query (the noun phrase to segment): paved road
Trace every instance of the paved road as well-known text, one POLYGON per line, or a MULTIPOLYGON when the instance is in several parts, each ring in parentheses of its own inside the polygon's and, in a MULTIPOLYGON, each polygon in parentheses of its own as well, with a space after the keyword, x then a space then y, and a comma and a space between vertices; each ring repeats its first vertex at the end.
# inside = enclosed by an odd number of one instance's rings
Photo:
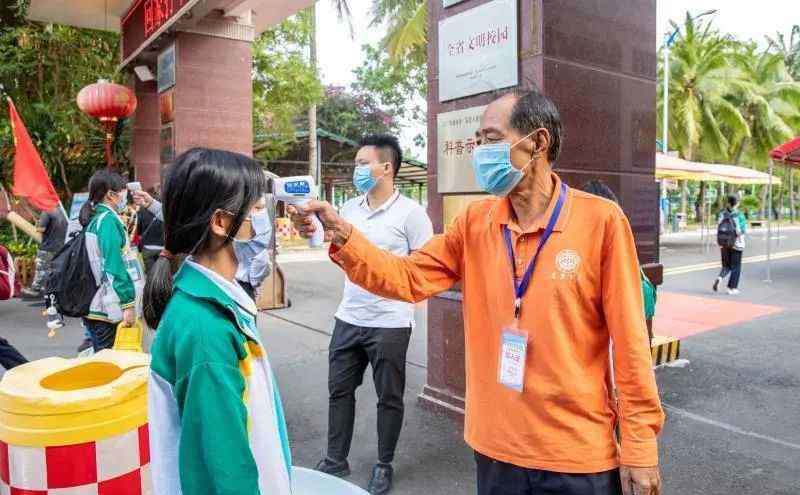
MULTIPOLYGON (((660 446, 666 494, 728 495, 733 494, 796 495, 800 492, 800 359, 800 297, 800 256, 774 261, 772 285, 763 284, 764 262, 745 265, 741 301, 778 306, 784 311, 768 317, 748 321, 691 336, 683 342, 682 355, 691 362, 686 368, 661 368, 656 373, 668 417, 660 446)), ((286 255, 295 261, 285 264, 293 308, 266 315, 259 321, 284 395, 296 464, 312 466, 323 452, 327 413, 327 337, 343 281, 341 272, 317 253, 286 255)), ((474 470, 470 452, 461 439, 460 424, 418 408, 415 399, 425 380, 425 368, 409 365, 406 424, 396 462, 398 495, 425 493, 451 495, 474 493, 474 470)), ((16 344, 28 357, 37 358, 55 354, 70 356, 81 339, 81 331, 74 325, 49 340, 36 309, 17 301, 0 303, 0 333, 16 344)), ((685 238, 665 239, 662 260, 668 269, 689 265, 694 270, 667 276, 662 290, 709 298, 709 303, 728 297, 709 293, 715 270, 697 266, 717 260, 716 252, 703 253, 689 235, 685 238)), ((359 394, 356 436, 351 457, 353 481, 364 486, 375 458, 375 393, 368 378, 359 394)), ((409 360, 424 365, 425 328, 416 329, 409 360)), ((800 250, 800 231, 787 231, 778 251, 800 250)), ((759 254, 758 240, 754 238, 746 256, 759 254)))

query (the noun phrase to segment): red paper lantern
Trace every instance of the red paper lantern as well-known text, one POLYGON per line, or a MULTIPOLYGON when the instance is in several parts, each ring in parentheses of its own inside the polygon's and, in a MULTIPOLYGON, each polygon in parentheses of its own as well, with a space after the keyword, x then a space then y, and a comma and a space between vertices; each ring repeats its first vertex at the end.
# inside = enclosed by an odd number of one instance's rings
POLYGON ((80 90, 76 99, 78 107, 89 116, 99 119, 106 132, 106 138, 105 147, 107 164, 109 168, 113 166, 113 159, 111 153, 111 144, 113 143, 114 133, 117 123, 120 119, 129 117, 137 108, 137 100, 135 94, 130 88, 101 79, 97 83, 87 86, 80 90))

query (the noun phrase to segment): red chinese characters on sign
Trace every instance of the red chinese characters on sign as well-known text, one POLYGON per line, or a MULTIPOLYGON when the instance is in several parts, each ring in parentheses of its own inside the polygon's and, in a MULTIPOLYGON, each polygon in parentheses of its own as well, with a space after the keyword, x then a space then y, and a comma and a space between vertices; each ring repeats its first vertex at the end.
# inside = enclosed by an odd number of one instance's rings
POLYGON ((144 47, 148 39, 164 28, 169 26, 178 20, 182 12, 199 0, 138 0, 122 21, 122 52, 124 61, 138 50, 144 47))
POLYGON ((144 0, 144 29, 145 37, 148 37, 164 24, 175 14, 177 1, 173 0, 144 0))
POLYGON ((471 155, 474 149, 477 145, 476 138, 466 138, 468 139, 446 140, 444 141, 443 156, 462 156, 471 155))
POLYGON ((448 43, 448 52, 450 56, 462 55, 467 51, 476 51, 488 47, 499 45, 509 40, 509 25, 490 29, 486 31, 482 31, 471 36, 464 40, 448 43))

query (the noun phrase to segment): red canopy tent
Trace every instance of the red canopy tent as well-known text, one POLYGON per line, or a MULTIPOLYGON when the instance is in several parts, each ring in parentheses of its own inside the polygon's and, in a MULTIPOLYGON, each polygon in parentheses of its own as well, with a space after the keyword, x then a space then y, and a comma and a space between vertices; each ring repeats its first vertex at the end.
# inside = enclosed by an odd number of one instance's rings
MULTIPOLYGON (((780 163, 788 167, 800 168, 800 137, 797 137, 771 150, 769 153, 770 160, 769 165, 769 172, 771 177, 774 162, 780 163)), ((769 206, 768 211, 769 213, 767 225, 768 229, 766 246, 767 262, 766 270, 767 274, 767 282, 771 282, 771 251, 772 229, 772 184, 770 181, 768 201, 769 206)), ((790 174, 790 190, 793 190, 792 174, 790 174)))
POLYGON ((773 160, 784 163, 786 165, 800 168, 800 137, 797 137, 777 147, 770 151, 770 156, 773 160))

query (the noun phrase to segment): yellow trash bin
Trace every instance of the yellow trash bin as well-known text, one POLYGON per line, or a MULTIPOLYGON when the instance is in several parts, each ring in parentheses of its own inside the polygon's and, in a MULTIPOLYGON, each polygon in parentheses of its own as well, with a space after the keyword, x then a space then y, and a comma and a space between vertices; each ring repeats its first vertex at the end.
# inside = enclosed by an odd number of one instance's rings
POLYGON ((149 469, 149 440, 147 422, 147 381, 150 355, 126 351, 104 350, 88 358, 68 359, 53 357, 31 362, 8 371, 0 383, 0 493, 79 495, 148 495, 152 493, 149 469))

